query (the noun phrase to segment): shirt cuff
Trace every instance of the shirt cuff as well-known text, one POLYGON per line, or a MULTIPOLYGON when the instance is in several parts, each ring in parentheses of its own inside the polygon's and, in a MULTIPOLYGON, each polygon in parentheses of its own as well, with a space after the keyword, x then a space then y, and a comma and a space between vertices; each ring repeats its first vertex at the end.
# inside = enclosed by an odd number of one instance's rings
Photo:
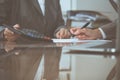
POLYGON ((104 31, 100 28, 97 28, 100 30, 102 37, 102 39, 106 39, 106 35, 104 31))

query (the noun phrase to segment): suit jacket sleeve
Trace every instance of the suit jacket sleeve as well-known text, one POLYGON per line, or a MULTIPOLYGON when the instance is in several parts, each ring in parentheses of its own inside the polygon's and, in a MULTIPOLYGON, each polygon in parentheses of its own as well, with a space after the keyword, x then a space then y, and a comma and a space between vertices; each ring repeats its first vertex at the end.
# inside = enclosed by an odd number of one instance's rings
POLYGON ((57 8, 58 12, 57 16, 58 14, 57 23, 57 30, 56 28, 55 33, 61 29, 62 28, 66 28, 65 23, 63 19, 62 13, 61 9, 60 0, 58 0, 58 5, 57 3, 58 9, 57 8))
POLYGON ((0 0, 0 40, 4 39, 3 38, 3 30, 2 26, 1 26, 4 21, 5 17, 5 4, 4 6, 5 0, 0 0))
POLYGON ((101 27, 101 29, 105 32, 106 36, 106 39, 115 39, 116 37, 116 22, 112 22, 112 23, 107 24, 101 27))
POLYGON ((4 40, 3 31, 4 31, 4 27, 2 26, 3 22, 5 24, 7 24, 7 20, 8 16, 7 13, 9 12, 8 9, 8 0, 0 0, 0 40, 4 40))

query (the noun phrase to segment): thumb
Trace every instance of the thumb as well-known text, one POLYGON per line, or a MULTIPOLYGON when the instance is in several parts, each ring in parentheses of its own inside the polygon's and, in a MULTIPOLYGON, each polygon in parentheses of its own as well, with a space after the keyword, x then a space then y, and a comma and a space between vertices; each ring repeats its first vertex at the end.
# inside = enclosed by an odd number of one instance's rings
POLYGON ((15 24, 13 27, 16 29, 19 29, 20 27, 20 25, 19 24, 15 24))

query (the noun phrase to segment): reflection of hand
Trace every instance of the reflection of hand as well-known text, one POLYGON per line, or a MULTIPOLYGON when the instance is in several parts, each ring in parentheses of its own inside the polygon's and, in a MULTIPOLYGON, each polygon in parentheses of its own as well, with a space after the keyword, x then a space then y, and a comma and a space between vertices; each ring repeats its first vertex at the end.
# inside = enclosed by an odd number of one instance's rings
POLYGON ((69 33, 68 29, 62 28, 56 33, 56 38, 60 39, 65 38, 70 38, 70 31, 69 33))
POLYGON ((72 43, 66 42, 64 43, 56 43, 56 46, 59 47, 68 46, 72 45, 72 43))
POLYGON ((15 42, 8 41, 5 43, 5 47, 4 47, 6 52, 8 52, 14 49, 16 44, 15 42))
POLYGON ((62 43, 56 43, 57 48, 58 47, 69 46, 71 46, 78 45, 86 43, 87 42, 74 42, 76 43, 68 42, 64 42, 62 43))
MULTIPOLYGON (((5 28, 4 32, 4 36, 6 40, 11 41, 15 41, 18 37, 19 36, 7 28, 5 28)), ((19 25, 17 24, 13 26, 16 30, 17 29, 19 28, 19 25)))

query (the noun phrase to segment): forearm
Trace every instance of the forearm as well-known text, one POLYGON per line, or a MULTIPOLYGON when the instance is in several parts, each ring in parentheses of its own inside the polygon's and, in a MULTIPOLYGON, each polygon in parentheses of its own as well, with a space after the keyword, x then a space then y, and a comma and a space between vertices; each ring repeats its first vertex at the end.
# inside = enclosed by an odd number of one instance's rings
POLYGON ((115 35, 116 33, 116 23, 114 22, 112 23, 110 23, 101 27, 100 27, 103 31, 106 36, 106 37, 103 38, 105 39, 112 39, 116 37, 115 35))

